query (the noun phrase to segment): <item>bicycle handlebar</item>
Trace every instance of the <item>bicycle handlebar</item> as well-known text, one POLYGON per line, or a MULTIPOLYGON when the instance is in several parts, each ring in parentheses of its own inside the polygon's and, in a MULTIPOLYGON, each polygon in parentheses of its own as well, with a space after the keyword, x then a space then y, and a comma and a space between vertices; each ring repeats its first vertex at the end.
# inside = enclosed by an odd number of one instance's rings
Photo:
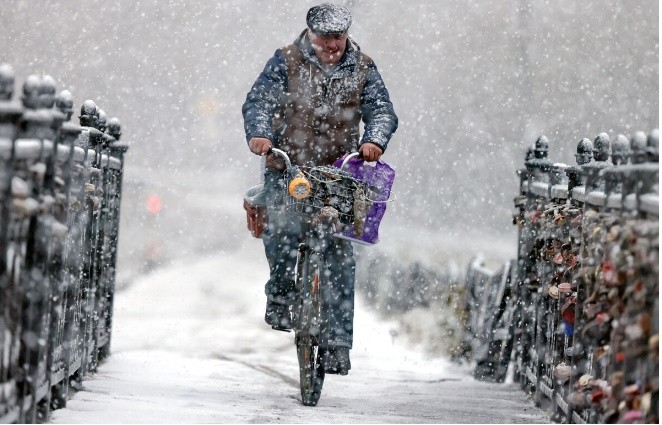
MULTIPOLYGON (((286 164, 286 169, 290 169, 292 166, 291 161, 289 157, 286 152, 277 148, 271 147, 267 153, 269 154, 273 153, 283 158, 286 164)), ((352 158, 357 157, 362 158, 361 152, 352 152, 345 157, 340 167, 341 171, 348 162, 352 158)))
POLYGON ((286 169, 290 169, 292 166, 289 156, 283 151, 277 148, 275 148, 271 147, 267 153, 268 154, 274 153, 275 154, 282 157, 286 163, 286 169))

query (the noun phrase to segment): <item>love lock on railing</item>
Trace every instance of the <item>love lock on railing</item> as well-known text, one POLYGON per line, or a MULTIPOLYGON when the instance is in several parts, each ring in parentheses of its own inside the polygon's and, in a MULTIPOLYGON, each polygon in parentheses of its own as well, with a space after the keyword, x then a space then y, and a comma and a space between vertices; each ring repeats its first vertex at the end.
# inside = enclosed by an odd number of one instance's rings
POLYGON ((518 257, 496 272, 486 271, 478 260, 470 264, 466 282, 467 339, 473 339, 474 376, 479 379, 503 382, 511 365, 515 381, 526 391, 531 391, 537 405, 550 409, 553 421, 582 423, 659 422, 658 388, 659 228, 659 131, 636 132, 630 139, 620 134, 613 143, 605 132, 593 140, 583 139, 577 145, 576 166, 554 163, 548 159, 549 141, 542 135, 527 152, 525 167, 517 172, 520 182, 513 222, 518 228, 518 257))

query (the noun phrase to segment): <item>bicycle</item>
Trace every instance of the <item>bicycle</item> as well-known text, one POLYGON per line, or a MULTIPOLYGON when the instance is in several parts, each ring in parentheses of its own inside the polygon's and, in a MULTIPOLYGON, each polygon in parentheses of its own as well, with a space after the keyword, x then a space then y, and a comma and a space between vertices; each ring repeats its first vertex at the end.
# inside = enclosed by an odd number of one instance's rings
MULTIPOLYGON (((329 344, 330 315, 327 307, 330 303, 328 265, 326 261, 326 253, 330 238, 339 233, 347 226, 354 224, 355 218, 360 221, 355 213, 364 214, 370 199, 371 188, 366 184, 356 179, 342 169, 349 159, 358 155, 358 152, 348 155, 340 168, 325 166, 309 167, 293 167, 287 154, 281 150, 273 148, 269 151, 280 156, 286 161, 286 211, 302 218, 302 231, 296 264, 295 277, 296 297, 290 308, 292 327, 295 333, 295 341, 299 366, 302 403, 306 406, 316 406, 321 394, 329 358, 329 344)), ((290 330, 273 326, 273 329, 290 330)))

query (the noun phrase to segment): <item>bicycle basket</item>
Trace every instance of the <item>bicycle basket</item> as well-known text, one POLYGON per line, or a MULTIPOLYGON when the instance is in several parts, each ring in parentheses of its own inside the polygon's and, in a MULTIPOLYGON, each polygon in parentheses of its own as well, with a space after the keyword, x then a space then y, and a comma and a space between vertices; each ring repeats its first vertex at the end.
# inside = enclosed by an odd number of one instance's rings
MULTIPOLYGON (((287 209, 303 218, 310 218, 325 206, 331 206, 337 210, 342 224, 349 225, 354 222, 354 195, 357 188, 367 191, 367 185, 353 178, 350 174, 335 167, 327 166, 319 166, 303 171, 310 184, 310 193, 308 197, 299 200, 287 194, 287 209)), ((286 188, 294 176, 288 173, 286 188)))

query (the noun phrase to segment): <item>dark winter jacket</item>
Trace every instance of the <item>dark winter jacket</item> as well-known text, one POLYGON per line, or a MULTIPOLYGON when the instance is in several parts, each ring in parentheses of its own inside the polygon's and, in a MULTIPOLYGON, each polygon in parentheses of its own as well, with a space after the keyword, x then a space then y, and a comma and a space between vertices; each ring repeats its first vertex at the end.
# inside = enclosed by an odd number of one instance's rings
MULTIPOLYGON (((344 153, 357 149, 360 143, 371 142, 385 149, 398 124, 388 92, 373 61, 350 39, 344 55, 328 74, 323 69, 312 48, 305 30, 294 44, 279 49, 269 61, 248 94, 242 109, 247 141, 254 137, 264 137, 270 139, 274 146, 286 151, 295 165, 329 165, 344 153), (363 136, 359 144, 359 129, 361 120, 365 123, 363 136)), ((268 157, 267 168, 274 170, 283 170, 282 162, 277 157, 268 157)))

